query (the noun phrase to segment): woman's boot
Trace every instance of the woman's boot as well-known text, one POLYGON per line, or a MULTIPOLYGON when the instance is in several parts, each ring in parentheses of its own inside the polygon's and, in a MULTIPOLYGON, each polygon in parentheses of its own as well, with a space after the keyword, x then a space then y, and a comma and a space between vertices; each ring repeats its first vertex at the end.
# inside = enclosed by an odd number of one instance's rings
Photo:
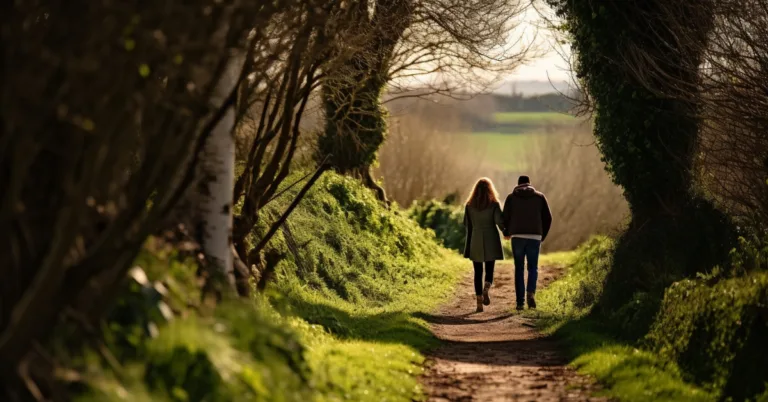
POLYGON ((489 291, 491 286, 491 282, 485 282, 484 288, 483 291, 483 304, 487 306, 488 305, 490 305, 491 301, 490 302, 489 291))
POLYGON ((477 307, 476 312, 483 312, 483 296, 476 296, 477 303, 477 307))

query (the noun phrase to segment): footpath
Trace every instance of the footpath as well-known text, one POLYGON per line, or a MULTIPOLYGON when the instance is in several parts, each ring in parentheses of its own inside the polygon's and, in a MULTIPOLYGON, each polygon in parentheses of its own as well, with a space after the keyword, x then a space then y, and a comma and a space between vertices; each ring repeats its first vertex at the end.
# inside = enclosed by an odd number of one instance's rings
MULTIPOLYGON (((497 264, 491 295, 491 306, 484 306, 484 312, 476 314, 471 275, 466 278, 458 288, 456 297, 441 309, 437 315, 426 317, 435 335, 444 342, 428 356, 426 371, 422 379, 429 401, 604 401, 608 399, 592 396, 597 389, 596 385, 567 366, 567 361, 560 352, 555 341, 539 333, 535 328, 534 321, 514 312, 514 269, 510 263, 497 264)), ((558 276, 559 270, 542 266, 539 271, 538 289, 544 288, 558 276)))

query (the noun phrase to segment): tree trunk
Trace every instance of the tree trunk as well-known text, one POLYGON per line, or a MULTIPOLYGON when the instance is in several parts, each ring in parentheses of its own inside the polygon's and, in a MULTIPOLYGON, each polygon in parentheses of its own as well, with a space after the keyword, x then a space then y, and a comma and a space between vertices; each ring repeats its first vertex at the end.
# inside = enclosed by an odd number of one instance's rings
MULTIPOLYGON (((198 198, 197 212, 200 223, 200 238, 203 251, 208 259, 221 273, 230 287, 235 288, 234 263, 231 244, 232 236, 232 218, 233 188, 235 177, 235 144, 233 131, 235 124, 235 110, 233 105, 225 113, 223 117, 214 128, 202 152, 200 171, 201 179, 196 188, 198 198)), ((244 56, 233 56, 226 66, 226 72, 217 86, 212 97, 212 105, 217 106, 221 105, 237 84, 243 67, 244 56)))
POLYGON ((386 112, 381 104, 380 98, 389 79, 389 69, 396 46, 411 23, 414 10, 411 0, 375 0, 374 15, 369 15, 367 2, 358 3, 359 7, 352 17, 357 19, 356 36, 368 38, 359 52, 330 71, 323 85, 323 92, 326 120, 325 130, 318 140, 319 160, 329 156, 333 168, 340 173, 357 177, 367 186, 374 190, 380 201, 387 202, 385 191, 372 178, 370 170, 377 157, 378 151, 386 138, 387 128, 386 112))

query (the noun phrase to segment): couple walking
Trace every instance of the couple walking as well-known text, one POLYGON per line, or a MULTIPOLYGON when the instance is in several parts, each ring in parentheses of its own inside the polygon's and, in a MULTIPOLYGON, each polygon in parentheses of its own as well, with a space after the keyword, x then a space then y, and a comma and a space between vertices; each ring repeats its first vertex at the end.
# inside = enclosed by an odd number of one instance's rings
POLYGON ((464 219, 466 234, 464 256, 472 261, 474 266, 474 285, 477 298, 477 312, 483 312, 483 305, 490 305, 489 293, 493 280, 495 260, 503 260, 502 244, 496 226, 500 229, 506 240, 511 239, 511 243, 515 268, 514 274, 517 309, 522 310, 526 299, 529 308, 536 308, 535 296, 538 271, 538 260, 540 248, 550 229, 552 218, 546 197, 532 186, 528 176, 520 176, 516 187, 507 197, 502 211, 495 188, 489 179, 483 178, 476 183, 466 203, 464 219), (524 270, 525 259, 528 264, 528 281, 525 287, 524 270), (483 285, 483 273, 485 267, 485 281, 483 285))

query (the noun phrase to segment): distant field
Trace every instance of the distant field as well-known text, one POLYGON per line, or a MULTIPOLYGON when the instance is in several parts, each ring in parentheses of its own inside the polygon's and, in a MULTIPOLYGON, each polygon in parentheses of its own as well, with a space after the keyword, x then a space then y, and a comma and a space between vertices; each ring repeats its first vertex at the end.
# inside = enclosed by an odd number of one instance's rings
POLYGON ((535 145, 537 137, 548 135, 546 134, 548 126, 570 126, 579 124, 583 120, 569 115, 552 112, 505 112, 503 113, 494 113, 492 117, 495 124, 491 125, 484 131, 478 131, 462 134, 469 139, 469 144, 473 149, 478 157, 504 171, 516 172, 525 171, 528 167, 523 155, 526 149, 530 149, 535 145))
POLYGON ((526 170, 526 164, 521 156, 527 146, 532 145, 536 135, 542 134, 513 134, 493 132, 475 132, 462 134, 470 138, 470 143, 476 151, 475 154, 480 158, 495 165, 504 170, 515 171, 526 170))
POLYGON ((552 112, 502 112, 500 113, 494 113, 493 117, 495 122, 499 124, 516 124, 528 126, 544 126, 552 124, 560 125, 567 124, 574 124, 579 122, 581 120, 567 114, 552 112))

